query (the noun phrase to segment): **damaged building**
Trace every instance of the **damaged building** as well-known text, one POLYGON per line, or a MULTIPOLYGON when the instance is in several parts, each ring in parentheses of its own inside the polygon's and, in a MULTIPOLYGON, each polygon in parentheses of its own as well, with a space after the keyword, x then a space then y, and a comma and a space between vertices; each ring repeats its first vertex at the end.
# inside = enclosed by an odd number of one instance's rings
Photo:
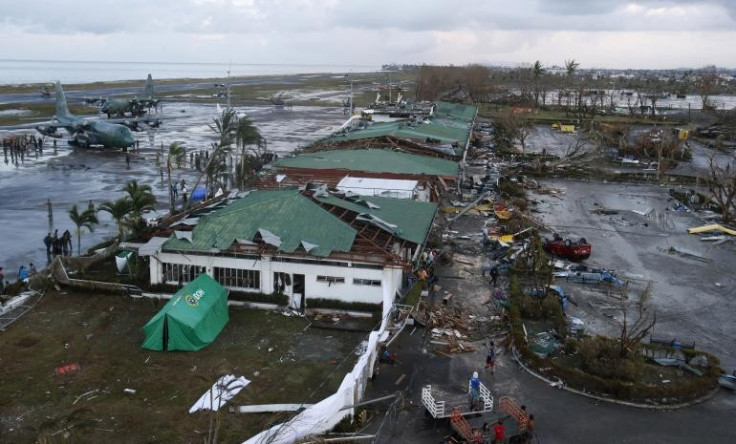
POLYGON ((223 201, 198 214, 194 214, 170 226, 171 234, 167 239, 153 238, 140 252, 150 256, 150 278, 152 284, 183 285, 205 272, 232 291, 270 294, 279 293, 288 296, 290 306, 301 311, 308 307, 310 299, 325 299, 349 303, 383 304, 384 312, 389 308, 411 269, 411 263, 421 252, 437 211, 435 203, 331 192, 325 186, 299 190, 295 188, 250 191, 223 201))
POLYGON ((299 186, 318 182, 341 191, 370 196, 376 196, 436 202, 442 194, 452 190, 457 183, 459 164, 455 161, 383 149, 346 149, 303 154, 278 160, 273 166, 275 174, 270 176, 266 182, 272 187, 299 186))
POLYGON ((355 125, 345 126, 338 132, 316 142, 305 149, 306 153, 338 149, 373 148, 388 148, 397 151, 457 161, 464 159, 471 139, 471 132, 477 113, 475 106, 443 102, 438 102, 432 116, 388 122, 374 122, 358 121, 355 125))

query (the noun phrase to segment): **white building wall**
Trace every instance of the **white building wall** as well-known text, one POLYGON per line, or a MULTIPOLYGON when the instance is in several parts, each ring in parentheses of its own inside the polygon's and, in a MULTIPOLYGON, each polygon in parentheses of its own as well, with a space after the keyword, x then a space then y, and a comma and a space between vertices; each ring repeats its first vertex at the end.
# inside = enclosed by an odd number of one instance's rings
POLYGON ((163 263, 191 265, 206 267, 207 273, 214 277, 214 267, 247 269, 260 271, 260 289, 235 289, 241 291, 261 292, 268 294, 273 292, 273 273, 280 272, 292 275, 291 284, 284 291, 290 297, 293 292, 294 274, 303 274, 305 278, 305 289, 308 307, 308 299, 320 298, 337 300, 345 302, 356 302, 377 304, 387 302, 389 309, 393 302, 395 293, 401 288, 402 274, 401 268, 388 268, 378 269, 355 266, 344 266, 276 261, 269 257, 260 260, 228 257, 187 254, 178 254, 160 252, 151 257, 150 266, 151 284, 164 283, 163 263), (358 285, 354 284, 353 279, 380 280, 382 286, 358 285), (344 279, 344 283, 317 282, 317 276, 326 276, 344 279))

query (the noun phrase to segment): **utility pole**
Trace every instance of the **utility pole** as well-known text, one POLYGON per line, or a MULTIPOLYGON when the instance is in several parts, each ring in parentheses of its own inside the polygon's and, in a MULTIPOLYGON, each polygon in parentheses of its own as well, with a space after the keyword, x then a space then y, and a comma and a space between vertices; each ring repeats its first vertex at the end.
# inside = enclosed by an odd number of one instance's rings
POLYGON ((230 66, 227 72, 227 85, 226 89, 227 101, 227 109, 229 110, 231 106, 230 91, 231 86, 230 83, 229 76, 230 78, 230 66))

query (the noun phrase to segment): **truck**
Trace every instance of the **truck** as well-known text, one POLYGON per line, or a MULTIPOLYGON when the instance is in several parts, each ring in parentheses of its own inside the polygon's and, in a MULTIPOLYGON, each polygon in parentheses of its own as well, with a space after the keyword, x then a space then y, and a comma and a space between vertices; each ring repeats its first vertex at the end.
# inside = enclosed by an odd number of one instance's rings
POLYGON ((519 406, 514 399, 506 396, 500 398, 499 403, 499 408, 500 412, 483 415, 483 419, 475 419, 472 424, 457 410, 451 411, 450 424, 454 432, 464 441, 470 443, 480 443, 493 442, 494 438, 492 428, 496 423, 503 421, 505 429, 506 440, 510 441, 514 437, 522 438, 526 436, 529 423, 529 414, 519 406), (482 426, 487 424, 487 429, 482 426))

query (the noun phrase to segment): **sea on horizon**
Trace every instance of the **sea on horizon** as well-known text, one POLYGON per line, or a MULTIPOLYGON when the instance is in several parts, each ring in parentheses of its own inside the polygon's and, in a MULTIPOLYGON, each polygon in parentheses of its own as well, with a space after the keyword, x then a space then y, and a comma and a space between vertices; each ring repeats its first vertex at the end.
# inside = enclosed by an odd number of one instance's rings
POLYGON ((225 78, 229 75, 233 77, 247 76, 325 73, 345 74, 351 72, 367 72, 380 71, 381 68, 368 65, 274 64, 206 63, 129 62, 89 61, 24 60, 0 60, 0 85, 52 83, 58 80, 65 84, 78 84, 104 81, 143 80, 150 73, 154 79, 201 78, 225 78))

